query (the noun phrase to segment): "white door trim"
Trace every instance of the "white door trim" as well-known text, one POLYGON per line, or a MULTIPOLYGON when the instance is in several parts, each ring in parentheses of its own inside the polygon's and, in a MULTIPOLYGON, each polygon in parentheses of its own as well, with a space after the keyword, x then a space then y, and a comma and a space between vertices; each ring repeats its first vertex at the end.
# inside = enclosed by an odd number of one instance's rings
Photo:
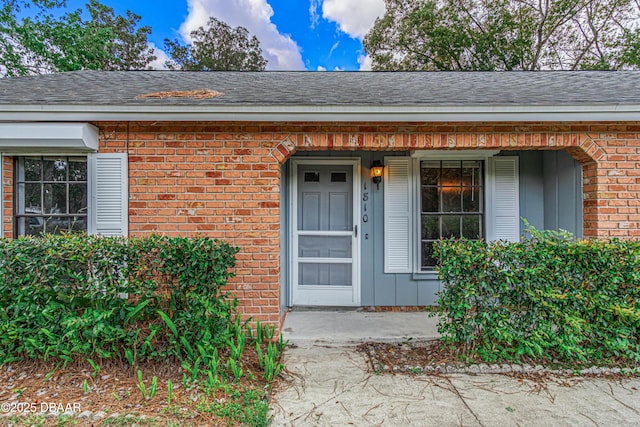
MULTIPOLYGON (((290 186, 290 193, 289 216, 290 220, 289 231, 289 264, 290 277, 288 286, 291 304, 295 305, 297 292, 296 286, 298 275, 298 245, 297 240, 298 216, 297 212, 298 204, 298 179, 297 174, 299 165, 352 165, 353 169, 352 181, 353 189, 353 222, 355 231, 351 233, 352 237, 352 285, 350 303, 338 302, 332 305, 349 306, 361 306, 361 282, 360 243, 361 226, 360 221, 360 207, 361 163, 360 158, 341 158, 316 157, 312 158, 292 158, 289 178, 290 186)), ((334 292, 336 287, 326 286, 324 287, 314 287, 315 290, 324 289, 334 292)))

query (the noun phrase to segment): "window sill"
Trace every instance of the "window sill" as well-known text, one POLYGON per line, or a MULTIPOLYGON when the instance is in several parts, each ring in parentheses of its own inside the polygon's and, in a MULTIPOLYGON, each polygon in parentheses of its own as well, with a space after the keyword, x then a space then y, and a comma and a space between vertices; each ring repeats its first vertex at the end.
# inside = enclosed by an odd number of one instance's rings
POLYGON ((412 280, 417 281, 434 280, 438 280, 438 273, 435 269, 431 271, 424 271, 414 272, 412 275, 412 280))

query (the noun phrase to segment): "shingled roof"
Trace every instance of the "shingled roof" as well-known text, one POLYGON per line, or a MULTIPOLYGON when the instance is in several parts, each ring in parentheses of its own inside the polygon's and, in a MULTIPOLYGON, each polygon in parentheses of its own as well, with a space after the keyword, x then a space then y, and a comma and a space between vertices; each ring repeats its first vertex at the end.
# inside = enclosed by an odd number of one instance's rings
POLYGON ((599 111, 633 113, 628 119, 640 119, 640 72, 566 71, 520 72, 214 72, 136 71, 120 72, 79 71, 67 73, 0 79, 0 120, 17 112, 59 112, 95 113, 93 119, 108 118, 105 114, 166 113, 231 113, 236 114, 268 112, 287 114, 321 114, 325 113, 392 114, 401 112, 419 114, 473 111, 486 114, 504 112, 570 112, 574 113, 599 111))

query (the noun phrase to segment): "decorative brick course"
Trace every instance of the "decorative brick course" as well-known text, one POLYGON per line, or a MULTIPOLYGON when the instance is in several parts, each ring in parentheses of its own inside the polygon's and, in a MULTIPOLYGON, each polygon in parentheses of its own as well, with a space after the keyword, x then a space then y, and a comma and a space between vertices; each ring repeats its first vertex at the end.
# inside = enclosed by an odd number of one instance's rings
MULTIPOLYGON (((584 237, 611 238, 638 238, 640 234, 640 123, 524 123, 508 124, 480 123, 476 124, 458 123, 421 124, 413 123, 290 123, 100 122, 100 152, 127 152, 129 156, 129 229, 132 236, 159 233, 170 235, 188 235, 205 234, 240 246, 236 276, 228 287, 238 296, 243 312, 267 322, 280 324, 280 201, 281 165, 297 151, 329 150, 398 151, 437 149, 458 150, 494 149, 509 150, 565 150, 583 165, 584 221, 584 237)), ((13 162, 6 156, 3 161, 4 235, 12 235, 13 162)))

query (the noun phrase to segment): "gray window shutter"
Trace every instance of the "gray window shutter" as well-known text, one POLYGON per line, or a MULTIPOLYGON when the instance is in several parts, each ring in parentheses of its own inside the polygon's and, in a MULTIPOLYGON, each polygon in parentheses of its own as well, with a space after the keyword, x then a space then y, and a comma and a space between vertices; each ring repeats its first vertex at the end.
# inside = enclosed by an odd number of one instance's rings
POLYGON ((387 157, 385 160, 384 179, 383 183, 384 187, 384 269, 385 273, 408 273, 412 271, 413 237, 412 227, 413 221, 413 208, 412 159, 407 157, 387 157))
POLYGON ((488 240, 518 241, 520 237, 519 199, 518 156, 506 156, 504 157, 495 157, 491 159, 492 165, 491 178, 493 182, 492 195, 491 200, 489 201, 492 214, 489 219, 490 226, 488 228, 488 240))
POLYGON ((89 200, 88 213, 90 218, 89 225, 89 233, 110 236, 128 236, 128 158, 126 153, 91 153, 89 157, 89 200))

